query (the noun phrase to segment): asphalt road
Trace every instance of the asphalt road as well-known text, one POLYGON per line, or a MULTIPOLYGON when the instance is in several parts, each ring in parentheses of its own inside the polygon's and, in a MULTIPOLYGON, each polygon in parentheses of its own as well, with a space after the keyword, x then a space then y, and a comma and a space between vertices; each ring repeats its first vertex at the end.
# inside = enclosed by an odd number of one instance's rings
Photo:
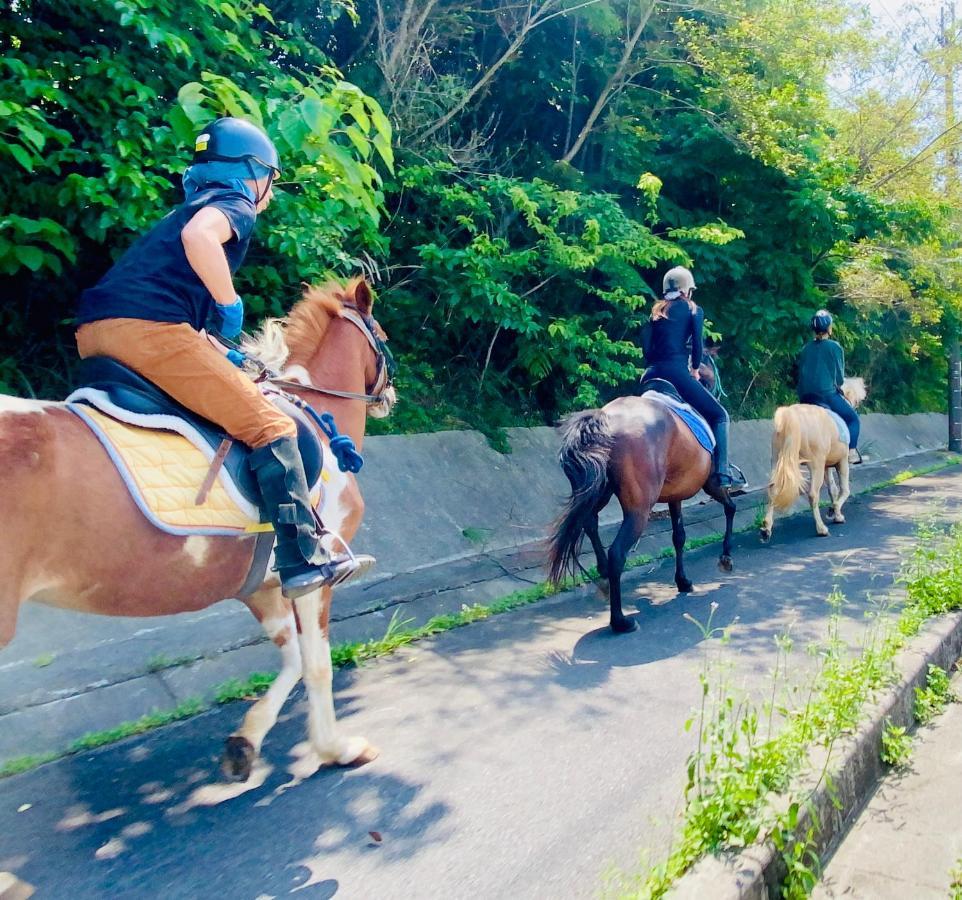
POLYGON ((962 515, 962 470, 948 469, 851 502, 846 525, 834 526, 830 538, 817 538, 807 514, 778 525, 772 545, 761 547, 753 534, 736 541, 734 574, 723 575, 715 568, 716 546, 691 553, 688 567, 697 592, 676 596, 670 561, 630 573, 625 590, 626 610, 636 609, 640 630, 618 637, 607 632, 604 603, 586 591, 573 592, 406 648, 397 655, 336 676, 341 727, 378 743, 383 755, 361 770, 322 770, 303 780, 304 707, 299 693, 266 743, 264 765, 243 790, 216 785, 220 745, 244 711, 235 703, 181 724, 95 752, 68 758, 0 783, 0 867, 36 887, 38 898, 142 897, 262 899, 276 897, 410 898, 583 897, 597 895, 610 869, 638 869, 646 849, 659 856, 681 808, 685 761, 694 739, 682 726, 699 696, 698 674, 706 651, 729 659, 733 684, 765 691, 775 653, 774 636, 791 626, 797 648, 824 633, 828 612, 824 599, 835 583, 848 595, 846 634, 857 639, 866 603, 890 591, 902 549, 911 542, 917 517, 939 510, 954 519, 962 515), (730 645, 707 644, 683 613, 705 621, 711 602, 719 603, 714 624, 737 622, 730 645))

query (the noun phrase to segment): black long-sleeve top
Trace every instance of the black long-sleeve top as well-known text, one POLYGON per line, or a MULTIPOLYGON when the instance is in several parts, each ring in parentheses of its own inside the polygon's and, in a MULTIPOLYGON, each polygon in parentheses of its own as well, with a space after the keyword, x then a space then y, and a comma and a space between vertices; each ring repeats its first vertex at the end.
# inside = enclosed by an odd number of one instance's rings
POLYGON ((703 310, 695 304, 680 299, 668 302, 665 317, 651 320, 642 330, 642 347, 647 365, 681 363, 687 368, 691 359, 690 367, 696 370, 701 363, 703 351, 703 310))

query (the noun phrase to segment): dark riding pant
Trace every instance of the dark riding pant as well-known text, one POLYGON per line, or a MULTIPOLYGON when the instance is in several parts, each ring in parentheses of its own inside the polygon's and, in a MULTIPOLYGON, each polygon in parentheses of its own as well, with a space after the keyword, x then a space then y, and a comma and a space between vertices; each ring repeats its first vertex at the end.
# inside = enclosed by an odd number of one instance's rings
POLYGON ((826 393, 824 394, 807 394, 800 397, 800 402, 810 404, 822 406, 834 412, 841 417, 848 427, 850 436, 849 448, 853 449, 857 447, 860 430, 860 418, 856 411, 840 393, 826 393))
POLYGON ((658 363, 653 365, 646 371, 644 379, 661 378, 669 382, 676 388, 683 399, 705 418, 714 433, 716 445, 713 456, 716 471, 725 476, 731 477, 728 456, 729 426, 730 422, 729 415, 724 408, 690 372, 686 363, 658 363))
POLYGON ((704 417, 714 431, 718 425, 729 422, 729 415, 722 405, 713 397, 702 384, 693 377, 685 364, 656 363, 645 372, 645 378, 660 378, 670 382, 678 391, 682 398, 704 417))

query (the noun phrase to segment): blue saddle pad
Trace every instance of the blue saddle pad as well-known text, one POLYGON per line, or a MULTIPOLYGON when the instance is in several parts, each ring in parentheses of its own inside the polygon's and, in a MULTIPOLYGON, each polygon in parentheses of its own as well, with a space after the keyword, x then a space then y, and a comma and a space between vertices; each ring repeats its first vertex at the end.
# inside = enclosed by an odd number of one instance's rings
POLYGON ((648 399, 654 400, 666 406, 678 415, 691 431, 703 448, 712 453, 715 447, 715 437, 707 421, 692 406, 659 391, 649 389, 644 392, 643 396, 648 399))
POLYGON ((835 423, 839 434, 840 441, 847 446, 850 440, 850 432, 847 425, 840 415, 825 407, 823 407, 835 423))

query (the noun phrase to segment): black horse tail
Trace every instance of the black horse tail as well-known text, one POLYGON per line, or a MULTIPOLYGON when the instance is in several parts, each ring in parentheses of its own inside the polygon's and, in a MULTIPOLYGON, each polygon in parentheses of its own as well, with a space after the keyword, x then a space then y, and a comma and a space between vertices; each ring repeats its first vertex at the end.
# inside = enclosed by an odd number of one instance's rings
POLYGON ((559 461, 571 484, 572 492, 562 513, 556 522, 548 544, 548 581, 556 585, 569 573, 574 574, 586 524, 595 514, 609 490, 608 465, 613 439, 605 412, 596 409, 577 413, 567 418, 561 425, 562 444, 559 453, 559 461))

